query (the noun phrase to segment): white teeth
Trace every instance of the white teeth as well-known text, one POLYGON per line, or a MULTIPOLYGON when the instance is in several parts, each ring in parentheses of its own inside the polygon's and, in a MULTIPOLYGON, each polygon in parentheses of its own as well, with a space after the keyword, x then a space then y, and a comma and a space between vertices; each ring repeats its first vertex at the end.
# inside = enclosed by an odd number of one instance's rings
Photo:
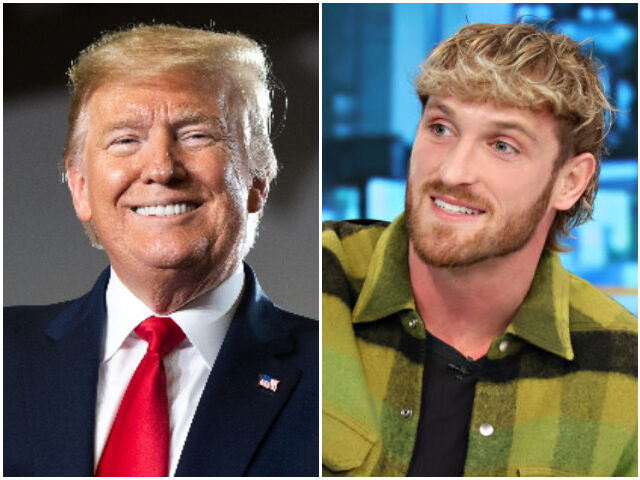
POLYGON ((449 213, 454 214, 470 214, 474 215, 482 213, 482 211, 474 210, 464 207, 450 204, 439 199, 435 198, 434 203, 441 209, 449 213))
POLYGON ((135 213, 144 216, 170 216, 188 212, 196 209, 195 205, 182 203, 180 204, 164 205, 141 207, 134 209, 135 213))

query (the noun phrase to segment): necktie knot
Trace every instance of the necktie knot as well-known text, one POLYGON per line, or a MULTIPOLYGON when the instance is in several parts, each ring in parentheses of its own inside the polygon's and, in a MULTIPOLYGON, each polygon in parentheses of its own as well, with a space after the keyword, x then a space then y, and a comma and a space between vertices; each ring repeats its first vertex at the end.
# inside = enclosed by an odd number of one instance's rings
POLYGON ((158 317, 152 316, 143 321, 135 330, 136 334, 142 339, 148 342, 148 352, 157 353, 163 356, 172 350, 185 338, 185 334, 177 324, 169 317, 158 317))

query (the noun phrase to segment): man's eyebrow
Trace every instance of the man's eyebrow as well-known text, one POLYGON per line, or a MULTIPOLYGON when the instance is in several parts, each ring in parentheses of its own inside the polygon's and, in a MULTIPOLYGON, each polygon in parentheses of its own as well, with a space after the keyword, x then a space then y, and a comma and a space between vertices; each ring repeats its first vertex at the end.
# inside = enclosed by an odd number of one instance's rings
POLYGON ((501 121, 497 120, 495 121, 491 121, 490 125, 495 128, 505 130, 515 130, 521 132, 534 142, 537 143, 537 137, 530 130, 520 123, 516 122, 506 121, 501 121))
MULTIPOLYGON (((194 124, 206 124, 218 128, 224 128, 224 122, 216 115, 199 112, 187 112, 176 115, 170 122, 174 128, 180 128, 187 125, 194 124)), ((130 128, 142 128, 148 123, 147 119, 137 116, 129 116, 120 118, 108 123, 102 128, 102 132, 106 133, 121 129, 130 128)))
POLYGON ((171 123, 175 125, 182 125, 192 123, 208 123, 221 124, 220 116, 209 113, 199 112, 182 112, 174 116, 175 117, 171 119, 171 123))
POLYGON ((201 112, 182 112, 174 117, 171 121, 172 125, 177 128, 192 124, 205 124, 220 128, 223 128, 224 123, 218 115, 201 112))
POLYGON ((143 118, 139 117, 127 117, 123 118, 120 118, 106 124, 102 129, 103 132, 107 132, 114 131, 119 129, 128 128, 139 128, 144 126, 145 122, 143 118))
POLYGON ((435 109, 439 110, 446 115, 452 116, 456 116, 453 110, 446 105, 438 101, 432 101, 427 103, 426 110, 430 110, 435 109))

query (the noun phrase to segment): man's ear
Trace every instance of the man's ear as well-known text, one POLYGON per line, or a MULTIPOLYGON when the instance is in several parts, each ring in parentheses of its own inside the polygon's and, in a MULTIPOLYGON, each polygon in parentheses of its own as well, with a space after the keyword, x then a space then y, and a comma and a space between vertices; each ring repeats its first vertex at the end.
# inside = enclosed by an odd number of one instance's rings
POLYGON ((67 165, 66 172, 68 184, 72 197, 75 210, 78 218, 83 222, 88 222, 92 220, 92 214, 88 196, 88 188, 86 180, 86 175, 83 168, 75 162, 68 162, 67 165))
POLYGON ((578 200, 585 190, 595 171, 596 162, 593 154, 586 152, 573 157, 566 162, 560 169, 556 183, 556 189, 552 205, 556 209, 562 211, 569 210, 578 200))
POLYGON ((248 213, 257 213, 262 209, 267 199, 269 191, 269 183, 267 179, 262 177, 254 177, 249 190, 247 207, 248 213))

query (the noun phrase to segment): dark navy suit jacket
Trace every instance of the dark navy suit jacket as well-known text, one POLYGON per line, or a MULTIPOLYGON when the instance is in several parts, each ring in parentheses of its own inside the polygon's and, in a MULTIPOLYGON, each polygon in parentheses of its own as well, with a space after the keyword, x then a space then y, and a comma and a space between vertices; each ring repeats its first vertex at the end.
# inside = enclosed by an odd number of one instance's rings
MULTIPOLYGON (((251 268, 245 265, 246 278, 243 296, 207 382, 190 429, 175 476, 318 476, 318 322, 285 311, 274 305, 262 291, 251 268), (276 393, 258 386, 259 374, 266 374, 280 381, 276 393)), ((105 310, 105 292, 109 276, 107 268, 90 292, 77 300, 48 306, 8 307, 4 312, 4 476, 92 476, 96 399, 105 310)))

